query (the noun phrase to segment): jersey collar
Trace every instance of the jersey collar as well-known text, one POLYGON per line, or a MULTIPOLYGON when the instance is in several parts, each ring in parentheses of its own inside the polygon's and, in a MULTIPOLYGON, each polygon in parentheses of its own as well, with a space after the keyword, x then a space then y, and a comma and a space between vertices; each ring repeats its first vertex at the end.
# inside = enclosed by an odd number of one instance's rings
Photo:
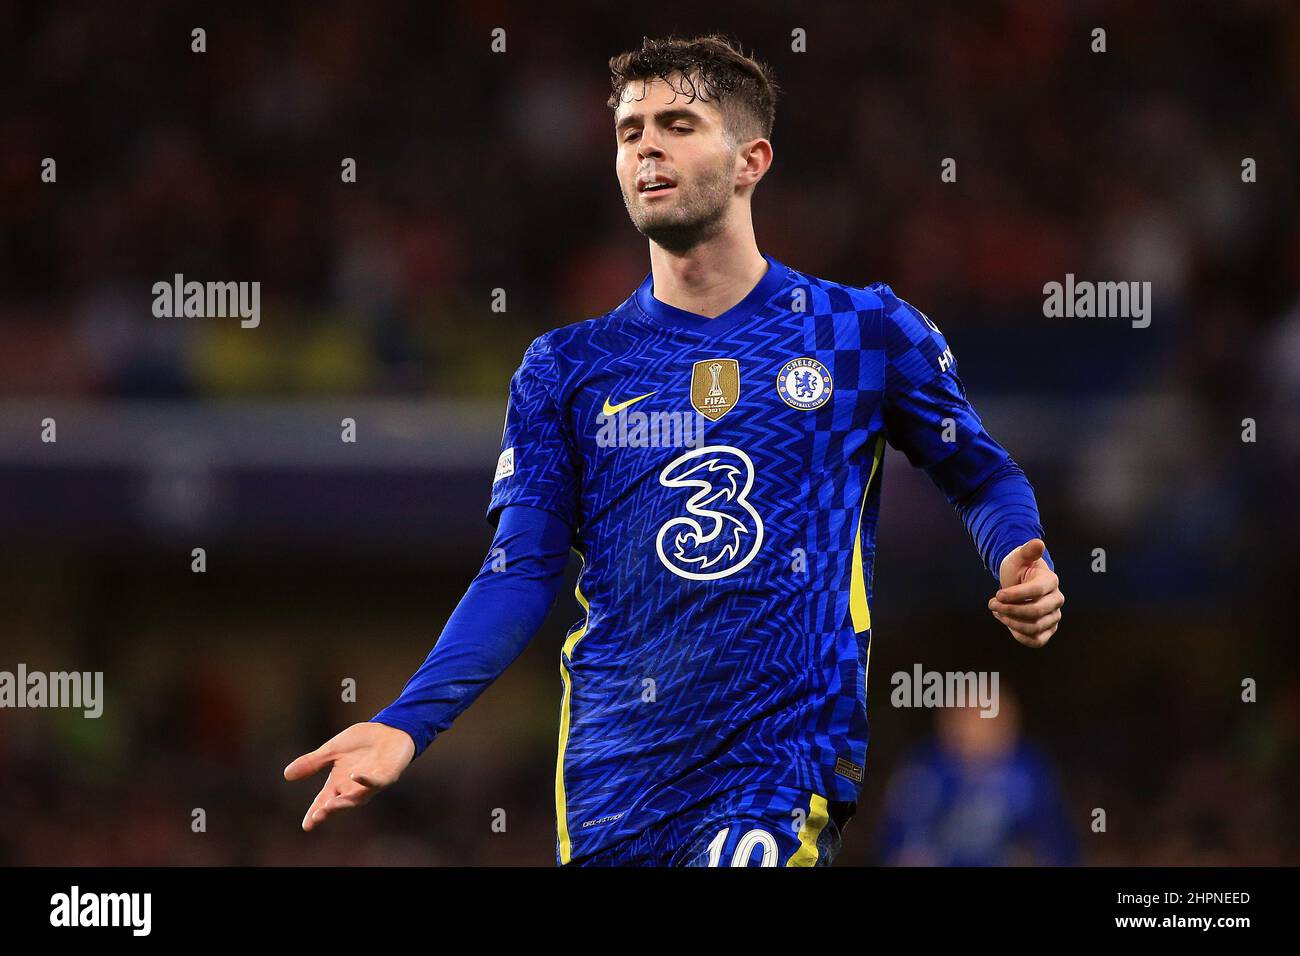
POLYGON ((756 285, 740 302, 717 317, 711 318, 671 306, 655 298, 653 292, 653 273, 648 274, 635 293, 636 304, 645 315, 662 324, 694 330, 706 334, 720 333, 750 318, 767 304, 783 285, 788 275, 788 268, 767 254, 762 254, 769 268, 756 285))

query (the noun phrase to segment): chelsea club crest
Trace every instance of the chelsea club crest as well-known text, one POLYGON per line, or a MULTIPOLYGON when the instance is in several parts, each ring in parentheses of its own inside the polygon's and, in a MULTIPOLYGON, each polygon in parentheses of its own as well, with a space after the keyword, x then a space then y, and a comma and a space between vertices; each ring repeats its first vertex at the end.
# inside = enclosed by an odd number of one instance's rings
POLYGON ((828 401, 832 393, 832 379, 826 367, 814 359, 802 356, 787 363, 777 376, 777 388, 779 396, 791 407, 802 410, 813 410, 819 408, 828 401))

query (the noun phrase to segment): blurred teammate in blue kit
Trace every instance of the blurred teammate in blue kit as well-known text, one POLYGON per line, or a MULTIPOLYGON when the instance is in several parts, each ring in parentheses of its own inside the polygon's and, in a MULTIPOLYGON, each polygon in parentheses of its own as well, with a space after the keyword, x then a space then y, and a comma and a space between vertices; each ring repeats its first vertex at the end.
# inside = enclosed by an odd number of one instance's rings
POLYGON ((532 343, 510 385, 507 418, 488 511, 505 569, 489 555, 426 660, 393 704, 288 765, 287 779, 331 771, 302 824, 309 831, 335 811, 361 805, 396 778, 522 651, 553 605, 571 549, 583 562, 576 595, 585 613, 563 642, 555 791, 558 864, 821 866, 833 860, 863 784, 868 736, 866 703, 875 538, 886 444, 926 471, 959 513, 999 588, 988 608, 1022 644, 1041 647, 1059 626, 1062 599, 1030 486, 1020 468, 988 434, 966 397, 953 353, 936 324, 880 282, 858 288, 808 275, 760 252, 753 231, 750 199, 771 164, 776 87, 768 69, 720 37, 646 42, 611 61, 617 176, 631 220, 649 242, 651 271, 630 297, 605 315, 546 333, 532 343))
POLYGON ((1020 737, 1019 705, 1003 686, 996 718, 986 718, 974 707, 944 709, 937 713, 937 733, 908 754, 889 782, 880 832, 880 856, 888 864, 946 866, 1073 865, 1080 862, 1079 848, 1054 771, 1046 755, 1020 737))

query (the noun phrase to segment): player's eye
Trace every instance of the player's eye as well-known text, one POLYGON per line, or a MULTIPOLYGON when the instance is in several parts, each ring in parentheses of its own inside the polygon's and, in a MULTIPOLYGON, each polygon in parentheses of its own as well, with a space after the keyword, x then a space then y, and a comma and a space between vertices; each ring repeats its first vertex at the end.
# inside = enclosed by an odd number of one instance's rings
POLYGON ((682 126, 676 126, 671 128, 675 132, 684 133, 691 132, 691 128, 682 126))
POLYGON ((623 142, 631 142, 639 135, 639 131, 634 130, 630 130, 624 135, 623 142))

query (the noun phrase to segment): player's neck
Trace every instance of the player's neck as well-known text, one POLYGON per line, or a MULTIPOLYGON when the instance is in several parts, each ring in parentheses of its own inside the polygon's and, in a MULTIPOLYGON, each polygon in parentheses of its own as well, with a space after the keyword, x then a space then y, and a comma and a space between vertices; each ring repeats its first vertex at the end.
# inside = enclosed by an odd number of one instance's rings
POLYGON ((686 252, 672 252, 652 242, 650 248, 654 298, 668 305, 709 318, 721 315, 743 300, 759 282, 767 270, 768 264, 759 251, 752 232, 742 236, 729 236, 724 233, 686 252))

